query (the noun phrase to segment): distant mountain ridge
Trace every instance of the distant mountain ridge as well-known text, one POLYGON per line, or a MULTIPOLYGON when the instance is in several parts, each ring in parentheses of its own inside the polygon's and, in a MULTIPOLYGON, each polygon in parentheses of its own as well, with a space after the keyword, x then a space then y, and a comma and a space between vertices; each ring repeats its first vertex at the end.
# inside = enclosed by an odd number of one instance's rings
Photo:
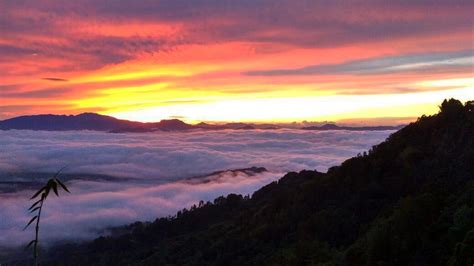
POLYGON ((80 130, 89 130, 113 132, 119 133, 122 132, 148 132, 156 130, 164 130, 168 131, 181 130, 187 130, 195 127, 177 119, 165 120, 158 122, 147 123, 118 119, 111 116, 102 115, 94 113, 83 113, 78 115, 54 115, 50 114, 40 115, 22 116, 0 121, 0 129, 3 130, 15 129, 20 130, 36 130, 57 131, 80 130))
POLYGON ((50 114, 42 115, 22 116, 0 121, 0 129, 6 130, 7 129, 14 129, 43 130, 54 131, 77 130, 87 130, 108 131, 123 127, 133 127, 142 126, 144 123, 122 120, 110 116, 106 116, 93 113, 84 113, 77 115, 52 115, 50 114))
MULTIPOLYGON (((183 131, 195 129, 208 130, 222 130, 229 129, 233 130, 276 129, 285 128, 285 126, 274 124, 232 123, 220 124, 211 124, 203 122, 194 125, 188 124, 178 119, 161 120, 160 122, 146 122, 148 123, 118 119, 114 117, 92 113, 83 113, 78 115, 56 115, 48 114, 25 116, 17 117, 0 121, 0 130, 34 130, 57 131, 86 130, 103 131, 113 133, 140 133, 158 131, 183 131)), ((370 130, 395 130, 400 129, 404 125, 394 126, 368 126, 358 127, 340 126, 328 123, 321 126, 302 127, 301 129, 308 130, 349 130, 353 131, 370 130)))
POLYGON ((330 124, 328 123, 321 126, 316 126, 304 127, 301 129, 306 130, 318 130, 322 131, 331 130, 340 130, 361 131, 367 131, 386 130, 396 130, 400 129, 406 125, 388 126, 359 126, 355 127, 343 126, 339 126, 335 124, 330 124))

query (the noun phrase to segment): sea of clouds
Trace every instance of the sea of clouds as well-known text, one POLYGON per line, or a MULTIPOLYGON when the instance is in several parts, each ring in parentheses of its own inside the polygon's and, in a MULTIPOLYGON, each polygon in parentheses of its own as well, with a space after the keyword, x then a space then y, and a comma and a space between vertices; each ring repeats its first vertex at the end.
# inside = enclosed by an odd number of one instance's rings
MULTIPOLYGON (((303 169, 314 169, 324 171, 384 140, 392 131, 311 131, 283 129, 279 130, 242 130, 167 132, 158 132, 139 134, 116 134, 88 131, 55 132, 18 130, 0 131, 0 182, 18 181, 22 173, 53 173, 65 166, 64 174, 74 174, 85 177, 99 174, 116 178, 108 179, 79 178, 66 181, 72 194, 62 194, 60 200, 54 197, 48 198, 42 218, 41 238, 48 243, 65 240, 85 240, 104 234, 107 227, 124 225, 138 220, 153 220, 157 217, 172 215, 178 210, 195 204, 201 200, 207 201, 228 193, 250 194, 262 186, 280 178, 288 171, 299 171, 303 169), (253 175, 231 172, 212 176, 209 182, 188 182, 187 178, 228 169, 248 168, 252 166, 265 167, 269 171, 253 175)), ((30 217, 26 211, 30 203, 27 199, 35 192, 30 189, 17 189, 13 192, 0 194, 0 247, 22 245, 34 236, 31 230, 21 231, 30 217)))

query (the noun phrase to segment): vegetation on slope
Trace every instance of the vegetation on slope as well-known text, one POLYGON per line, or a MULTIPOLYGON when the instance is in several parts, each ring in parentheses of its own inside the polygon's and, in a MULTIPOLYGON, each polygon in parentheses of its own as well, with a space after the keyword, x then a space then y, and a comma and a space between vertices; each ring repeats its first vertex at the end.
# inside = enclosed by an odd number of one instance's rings
POLYGON ((63 246, 51 251, 49 265, 408 265, 473 265, 474 257, 474 102, 464 104, 452 99, 442 103, 439 114, 421 118, 390 136, 386 141, 374 147, 367 153, 348 160, 324 174, 316 171, 303 171, 299 173, 289 173, 277 182, 273 182, 254 193, 251 198, 234 194, 178 212, 176 216, 158 219, 151 223, 138 222, 127 227, 129 233, 116 237, 101 237, 88 244, 63 246))

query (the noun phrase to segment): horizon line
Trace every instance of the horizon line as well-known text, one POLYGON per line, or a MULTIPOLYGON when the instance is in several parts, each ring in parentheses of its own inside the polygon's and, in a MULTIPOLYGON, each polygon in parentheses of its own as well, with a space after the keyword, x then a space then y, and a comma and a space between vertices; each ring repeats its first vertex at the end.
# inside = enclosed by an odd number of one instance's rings
POLYGON ((48 113, 26 114, 4 118, 0 118, 0 122, 21 117, 42 116, 78 116, 86 114, 90 114, 111 117, 120 120, 146 124, 149 123, 158 123, 162 121, 177 120, 190 125, 196 125, 203 123, 214 125, 221 125, 237 123, 247 124, 262 125, 268 124, 277 125, 308 124, 335 124, 344 125, 377 126, 393 126, 404 125, 416 120, 419 117, 427 114, 421 114, 418 116, 401 116, 367 117, 359 117, 330 120, 310 120, 302 119, 304 120, 282 121, 274 120, 268 121, 246 120, 227 120, 223 121, 219 120, 191 120, 184 117, 169 117, 152 121, 145 121, 126 119, 110 114, 95 112, 81 112, 79 113, 48 113), (379 123, 385 121, 389 123, 379 123), (400 121, 395 123, 394 121, 400 121))

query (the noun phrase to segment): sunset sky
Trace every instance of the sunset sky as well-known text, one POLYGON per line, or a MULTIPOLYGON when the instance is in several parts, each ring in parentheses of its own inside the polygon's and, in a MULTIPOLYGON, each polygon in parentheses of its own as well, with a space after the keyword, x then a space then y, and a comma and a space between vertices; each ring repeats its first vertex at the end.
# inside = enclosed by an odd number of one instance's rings
POLYGON ((0 0, 0 120, 22 115, 49 113, 56 114, 77 114, 83 112, 94 112, 137 121, 157 121, 168 118, 179 118, 188 122, 209 121, 234 121, 279 122, 300 121, 386 119, 401 120, 435 112, 442 99, 453 97, 465 101, 474 98, 474 1, 400 1, 293 1, 226 0, 114 1, 14 1, 0 0))

